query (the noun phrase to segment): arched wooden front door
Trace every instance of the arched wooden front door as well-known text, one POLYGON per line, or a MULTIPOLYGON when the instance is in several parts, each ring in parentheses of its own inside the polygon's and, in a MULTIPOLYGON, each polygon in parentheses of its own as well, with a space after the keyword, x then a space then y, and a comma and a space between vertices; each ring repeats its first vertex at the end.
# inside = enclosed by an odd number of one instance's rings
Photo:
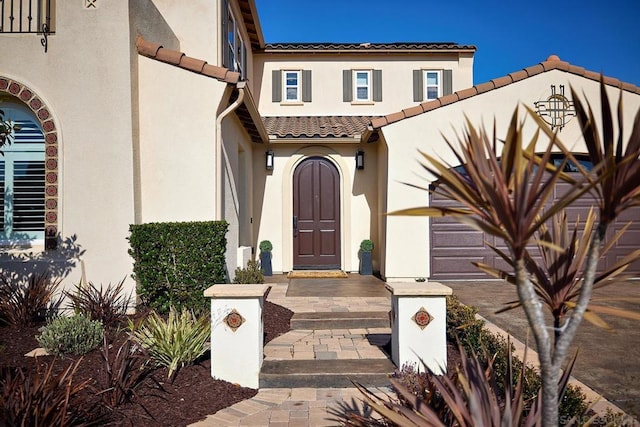
POLYGON ((294 229, 293 238, 294 259, 293 263, 294 269, 340 269, 340 178, 337 168, 325 158, 313 157, 304 161, 295 168, 293 180, 293 225, 294 229))

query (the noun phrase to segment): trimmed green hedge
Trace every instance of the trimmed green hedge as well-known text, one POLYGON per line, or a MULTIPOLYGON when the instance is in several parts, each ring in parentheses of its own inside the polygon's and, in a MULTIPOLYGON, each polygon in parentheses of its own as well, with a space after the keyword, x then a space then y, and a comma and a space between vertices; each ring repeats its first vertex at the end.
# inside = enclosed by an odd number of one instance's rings
POLYGON ((228 228, 228 223, 224 221, 197 222, 150 223, 130 226, 130 248, 129 253, 134 259, 134 277, 137 282, 137 294, 143 304, 151 307, 161 314, 169 313, 171 305, 181 311, 183 307, 198 312, 207 309, 207 302, 203 295, 203 290, 216 283, 226 282, 225 265, 226 235, 228 228))

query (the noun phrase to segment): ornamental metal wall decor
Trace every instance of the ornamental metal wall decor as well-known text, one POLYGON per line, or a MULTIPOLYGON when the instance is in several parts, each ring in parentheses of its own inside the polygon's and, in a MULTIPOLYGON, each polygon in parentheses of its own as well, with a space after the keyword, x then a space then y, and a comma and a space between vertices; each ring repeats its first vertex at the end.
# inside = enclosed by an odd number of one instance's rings
POLYGON ((412 319, 423 331, 427 325, 434 319, 431 315, 432 314, 428 313, 424 307, 421 307, 414 315, 412 319))
POLYGON ((560 131, 576 114, 573 101, 569 100, 564 93, 564 85, 559 85, 560 93, 556 93, 556 85, 551 85, 551 95, 545 100, 535 101, 534 104, 537 113, 545 122, 551 126, 551 130, 553 130, 557 127, 560 131))
POLYGON ((224 319, 224 323, 234 332, 247 320, 235 309, 233 309, 227 315, 224 319))

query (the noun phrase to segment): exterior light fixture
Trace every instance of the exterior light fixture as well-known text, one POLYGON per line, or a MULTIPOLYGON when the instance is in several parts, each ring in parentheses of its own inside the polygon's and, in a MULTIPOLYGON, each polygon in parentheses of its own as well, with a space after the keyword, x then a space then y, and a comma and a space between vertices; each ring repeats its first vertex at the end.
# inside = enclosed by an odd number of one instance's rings
POLYGON ((268 170, 273 170, 274 168, 274 152, 272 151, 267 151, 266 154, 266 161, 265 168, 268 170))
POLYGON ((356 153, 355 159, 356 165, 356 169, 357 169, 361 170, 364 169, 364 151, 360 150, 359 149, 356 153))

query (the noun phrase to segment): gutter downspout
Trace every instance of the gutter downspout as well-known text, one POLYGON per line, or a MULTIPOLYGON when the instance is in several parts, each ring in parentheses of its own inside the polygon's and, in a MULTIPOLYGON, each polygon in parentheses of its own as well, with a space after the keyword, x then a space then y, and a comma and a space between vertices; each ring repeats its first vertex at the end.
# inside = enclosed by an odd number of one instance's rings
POLYGON ((245 84, 244 82, 239 82, 236 86, 239 92, 238 98, 217 116, 216 121, 216 155, 215 170, 216 192, 215 216, 214 220, 218 221, 223 219, 222 207, 223 183, 223 155, 222 132, 222 120, 238 108, 243 103, 245 94, 244 88, 245 84))

